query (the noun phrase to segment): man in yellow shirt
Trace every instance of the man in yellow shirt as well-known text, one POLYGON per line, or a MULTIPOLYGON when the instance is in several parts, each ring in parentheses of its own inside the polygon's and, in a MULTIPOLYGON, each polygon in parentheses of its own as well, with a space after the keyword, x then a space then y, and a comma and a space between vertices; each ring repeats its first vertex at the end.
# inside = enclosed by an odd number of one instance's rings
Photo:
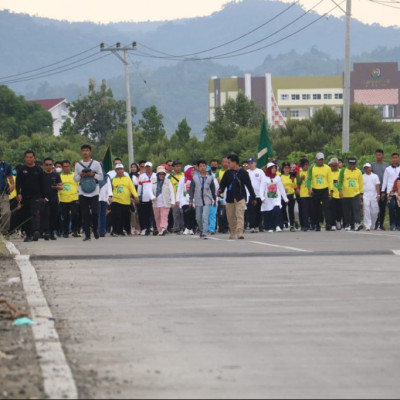
POLYGON ((339 177, 339 181, 338 188, 340 196, 342 200, 345 229, 347 231, 354 230, 358 231, 362 229, 361 220, 361 206, 363 199, 363 193, 364 189, 362 172, 356 167, 357 160, 354 156, 348 159, 348 167, 341 170, 339 177))
POLYGON ((71 170, 71 165, 70 161, 66 160, 62 162, 62 166, 63 172, 59 175, 63 184, 63 189, 58 192, 60 204, 60 210, 62 218, 62 229, 64 238, 69 238, 70 225, 71 224, 72 237, 78 237, 80 230, 80 220, 79 207, 78 184, 74 179, 74 174, 71 170))
POLYGON ((333 193, 333 184, 332 173, 330 167, 324 163, 325 157, 323 153, 318 153, 316 156, 316 162, 308 169, 307 183, 307 187, 309 190, 309 194, 313 199, 313 214, 312 218, 316 231, 321 231, 320 224, 322 215, 324 216, 326 224, 326 230, 331 231, 331 213, 329 201, 333 193))
POLYGON ((330 201, 330 205, 332 218, 332 230, 340 230, 342 227, 343 212, 342 201, 340 197, 338 188, 339 178, 340 173, 341 169, 339 167, 339 160, 336 158, 332 158, 328 164, 330 167, 332 172, 333 186, 333 193, 330 201))
POLYGON ((299 216, 301 228, 302 232, 306 232, 310 230, 310 218, 312 214, 312 199, 307 188, 306 183, 308 174, 308 170, 310 165, 308 159, 304 158, 300 162, 300 169, 297 175, 297 182, 296 197, 300 198, 299 207, 299 216))
POLYGON ((131 178, 124 175, 124 166, 118 163, 115 167, 116 175, 112 180, 113 195, 111 203, 111 218, 113 229, 111 236, 117 237, 118 236, 125 236, 124 229, 129 237, 131 234, 130 214, 131 200, 132 196, 136 205, 139 204, 139 197, 131 178))

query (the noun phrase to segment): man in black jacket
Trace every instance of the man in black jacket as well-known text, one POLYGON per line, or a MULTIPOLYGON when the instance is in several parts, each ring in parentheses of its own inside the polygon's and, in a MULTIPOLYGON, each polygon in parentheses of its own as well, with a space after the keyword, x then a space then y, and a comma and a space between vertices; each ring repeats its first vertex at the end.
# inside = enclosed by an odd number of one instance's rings
POLYGON ((26 235, 25 242, 38 241, 40 234, 40 205, 45 200, 44 189, 44 173, 42 169, 35 164, 35 154, 32 150, 27 150, 24 155, 25 165, 18 170, 16 179, 17 193, 17 197, 18 203, 22 206, 21 213, 21 220, 25 222, 25 227, 26 235))
POLYGON ((224 175, 221 181, 218 196, 226 190, 226 207, 227 217, 230 229, 230 239, 235 239, 237 235, 238 239, 244 239, 243 233, 244 229, 244 216, 247 197, 246 186, 250 194, 250 201, 252 201, 253 205, 256 205, 256 197, 248 172, 239 166, 239 158, 235 155, 231 155, 228 157, 229 169, 224 175))

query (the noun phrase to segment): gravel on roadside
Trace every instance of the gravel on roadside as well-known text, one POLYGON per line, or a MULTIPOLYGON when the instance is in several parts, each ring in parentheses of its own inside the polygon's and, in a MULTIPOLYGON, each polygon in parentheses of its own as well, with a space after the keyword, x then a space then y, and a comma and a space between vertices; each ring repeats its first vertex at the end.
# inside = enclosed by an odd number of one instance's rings
MULTIPOLYGON (((0 399, 21 399, 46 398, 43 387, 42 378, 31 327, 27 326, 13 327, 13 321, 4 314, 0 313, 0 399)), ((0 299, 9 301, 22 312, 29 314, 29 308, 26 300, 26 296, 23 288, 19 269, 13 258, 10 257, 1 239, 0 240, 0 299)), ((0 304, 0 310, 9 310, 5 304, 0 304)))

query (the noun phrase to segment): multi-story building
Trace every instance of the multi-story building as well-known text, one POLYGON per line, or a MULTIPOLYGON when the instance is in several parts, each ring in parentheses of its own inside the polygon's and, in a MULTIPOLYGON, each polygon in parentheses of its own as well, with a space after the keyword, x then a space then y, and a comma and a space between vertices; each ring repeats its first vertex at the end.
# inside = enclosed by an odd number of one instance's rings
MULTIPOLYGON (((209 118, 211 122, 214 118, 215 108, 224 105, 228 98, 235 98, 240 91, 244 92, 249 99, 253 99, 255 104, 265 110, 270 126, 284 125, 288 119, 306 119, 312 117, 316 111, 326 105, 332 107, 338 114, 342 114, 343 102, 343 76, 294 76, 272 77, 270 73, 262 77, 253 77, 248 73, 242 78, 235 77, 223 78, 212 77, 209 81, 209 118)), ((397 63, 354 63, 354 69, 351 73, 351 102, 362 103, 379 109, 384 120, 400 120, 400 74, 397 63)))

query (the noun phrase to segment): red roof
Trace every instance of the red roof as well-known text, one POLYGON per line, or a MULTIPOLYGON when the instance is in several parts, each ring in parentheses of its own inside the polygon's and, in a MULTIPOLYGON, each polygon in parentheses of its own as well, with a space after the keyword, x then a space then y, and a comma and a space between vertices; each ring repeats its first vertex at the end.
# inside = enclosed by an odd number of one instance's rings
POLYGON ((29 102, 36 102, 42 105, 42 107, 48 111, 57 105, 61 103, 67 99, 64 98, 59 98, 55 99, 46 99, 32 100, 29 102))

